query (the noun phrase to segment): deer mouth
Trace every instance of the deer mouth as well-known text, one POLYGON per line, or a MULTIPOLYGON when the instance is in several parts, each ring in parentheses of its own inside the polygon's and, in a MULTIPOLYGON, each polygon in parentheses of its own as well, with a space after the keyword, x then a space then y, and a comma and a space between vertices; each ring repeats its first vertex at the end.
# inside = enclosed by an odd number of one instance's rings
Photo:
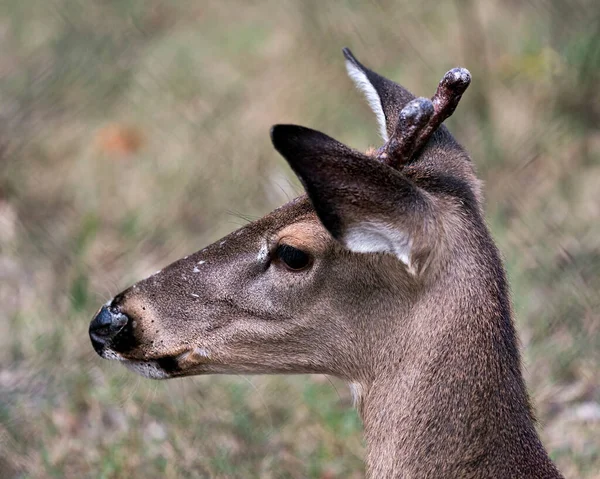
POLYGON ((198 347, 176 354, 153 357, 141 357, 143 358, 130 357, 126 354, 121 353, 115 350, 111 347, 104 347, 95 351, 104 359, 117 361, 130 370, 150 379, 165 379, 184 376, 201 374, 210 372, 207 367, 210 362, 210 355, 206 349, 198 347))
POLYGON ((145 377, 152 379, 165 379, 193 375, 197 375, 210 372, 206 366, 207 362, 206 358, 200 359, 195 351, 190 351, 174 356, 166 356, 153 359, 129 359, 117 353, 112 352, 120 357, 117 359, 127 368, 145 377))
POLYGON ((144 377, 151 379, 167 379, 177 376, 177 368, 173 366, 173 359, 170 357, 166 357, 154 359, 139 359, 129 358, 109 348, 106 348, 97 353, 104 359, 117 361, 130 370, 144 377))

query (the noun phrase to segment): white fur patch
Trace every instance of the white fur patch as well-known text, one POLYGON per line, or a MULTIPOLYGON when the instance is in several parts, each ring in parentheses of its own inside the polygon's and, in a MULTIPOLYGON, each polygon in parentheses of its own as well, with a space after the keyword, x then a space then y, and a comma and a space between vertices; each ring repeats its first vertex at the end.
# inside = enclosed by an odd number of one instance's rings
MULTIPOLYGON (((200 272, 200 268, 199 270, 198 266, 194 266, 193 270, 191 271, 194 273, 198 273, 200 272)), ((196 264, 200 266, 206 263, 207 262, 203 260, 201 261, 200 261, 196 264)))
POLYGON ((210 355, 209 351, 204 348, 200 347, 196 347, 196 348, 186 351, 180 354, 176 359, 180 362, 184 362, 188 360, 195 362, 197 362, 200 358, 209 359, 210 355))
POLYGON ((346 68, 349 76, 355 84, 358 89, 363 93, 375 115, 376 115, 379 126, 379 131, 380 135, 385 142, 389 141, 386 126, 386 121, 380 97, 375 89, 368 79, 365 73, 353 63, 349 60, 346 60, 346 68))
POLYGON ((409 235, 397 229, 385 224, 377 222, 362 222, 348 228, 342 239, 347 248, 354 252, 361 253, 378 253, 383 252, 393 254, 410 269, 410 258, 412 241, 409 235))
POLYGON ((111 360, 124 361, 124 358, 118 353, 114 351, 109 349, 106 349, 102 351, 102 357, 105 359, 111 360))
POLYGON ((349 385, 353 403, 353 407, 357 408, 358 407, 359 407, 362 401, 363 397, 363 388, 361 384, 357 382, 350 382, 349 385))
POLYGON ((158 365, 155 361, 146 361, 128 360, 123 361, 123 365, 129 369, 145 377, 152 379, 166 379, 170 376, 161 368, 158 365))
POLYGON ((106 359, 120 361, 125 367, 145 377, 152 379, 166 379, 170 377, 155 361, 147 361, 131 360, 124 358, 121 354, 109 349, 105 349, 102 354, 102 357, 106 359))
POLYGON ((194 353, 201 357, 210 358, 210 354, 205 348, 197 347, 196 349, 195 347, 194 353))
POLYGON ((265 262, 268 257, 268 252, 269 254, 268 248, 266 244, 264 244, 260 249, 257 256, 257 260, 260 264, 261 263, 265 262))

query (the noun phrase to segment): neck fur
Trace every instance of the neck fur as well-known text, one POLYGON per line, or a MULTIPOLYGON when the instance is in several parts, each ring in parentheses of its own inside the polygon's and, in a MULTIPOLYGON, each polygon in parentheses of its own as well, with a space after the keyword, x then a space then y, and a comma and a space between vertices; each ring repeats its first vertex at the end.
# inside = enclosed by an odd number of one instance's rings
POLYGON ((418 304, 409 325, 403 324, 404 331, 411 330, 410 337, 391 336, 385 349, 393 351, 368 381, 353 384, 352 388, 357 398, 357 406, 364 423, 367 446, 367 477, 377 478, 392 477, 561 477, 549 459, 537 435, 520 365, 520 359, 503 274, 493 273, 487 282, 484 274, 478 291, 473 292, 467 282, 463 285, 460 278, 453 277, 454 293, 464 300, 448 302, 449 285, 441 285, 439 291, 427 295, 428 300, 418 304))

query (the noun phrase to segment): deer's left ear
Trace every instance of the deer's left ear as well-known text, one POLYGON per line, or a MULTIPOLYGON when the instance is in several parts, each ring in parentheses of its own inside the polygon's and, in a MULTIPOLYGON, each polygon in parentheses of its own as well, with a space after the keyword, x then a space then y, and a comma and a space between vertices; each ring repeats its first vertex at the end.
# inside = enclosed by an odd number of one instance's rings
POLYGON ((346 68, 349 76, 358 88, 365 96, 378 121, 380 134, 385 143, 393 135, 397 127, 401 110, 411 101, 415 98, 413 94, 400 85, 382 76, 367 68, 357 60, 348 48, 344 48, 343 52, 346 62, 346 68))
POLYGON ((391 253, 410 267, 415 248, 422 250, 424 223, 428 222, 431 206, 424 194, 411 182, 396 170, 346 146, 330 137, 315 130, 293 125, 276 125, 271 130, 272 142, 301 180, 319 218, 332 236, 352 251, 363 253, 391 253))

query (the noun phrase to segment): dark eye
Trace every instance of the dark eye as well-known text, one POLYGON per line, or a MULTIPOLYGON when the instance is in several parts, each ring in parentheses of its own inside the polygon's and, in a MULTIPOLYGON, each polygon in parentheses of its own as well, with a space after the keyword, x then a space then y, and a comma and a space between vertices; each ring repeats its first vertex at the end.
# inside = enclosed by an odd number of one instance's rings
POLYGON ((311 259, 308 254, 298 249, 288 245, 280 244, 275 251, 276 258, 282 262, 288 269, 296 271, 301 270, 309 266, 311 259))

